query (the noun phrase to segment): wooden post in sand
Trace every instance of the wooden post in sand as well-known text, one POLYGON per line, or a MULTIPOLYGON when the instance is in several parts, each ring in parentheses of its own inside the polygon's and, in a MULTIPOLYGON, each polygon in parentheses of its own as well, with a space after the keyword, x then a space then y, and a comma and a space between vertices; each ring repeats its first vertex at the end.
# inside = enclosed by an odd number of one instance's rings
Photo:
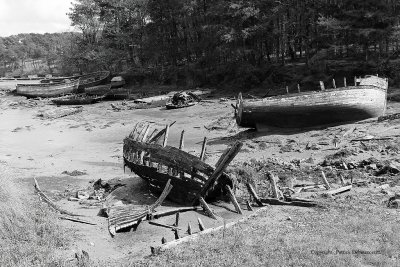
POLYGON ((287 85, 286 88, 286 93, 289 94, 289 89, 287 85))
MULTIPOLYGON (((182 130, 180 139, 179 148, 181 150, 183 150, 184 146, 184 136, 185 130, 182 130)), ((184 177, 184 172, 180 172, 180 174, 179 174, 181 179, 185 178, 184 177)))
POLYGON ((234 206, 237 213, 239 214, 243 214, 242 210, 232 190, 229 185, 226 185, 225 188, 227 189, 228 193, 229 196, 231 201, 234 206))
POLYGON ((347 81, 345 76, 344 79, 344 87, 347 87, 347 81))
POLYGON ((266 174, 269 181, 270 181, 273 193, 273 198, 279 199, 279 190, 276 183, 276 179, 274 175, 269 171, 268 170, 266 174))
POLYGON ((178 211, 176 214, 175 222, 174 226, 177 227, 179 226, 179 222, 180 214, 178 211))
POLYGON ((354 86, 357 86, 357 77, 355 75, 354 80, 354 86))
POLYGON ((321 172, 321 176, 326 189, 328 190, 332 188, 331 187, 327 180, 327 179, 324 172, 322 170, 321 172))
POLYGON ((198 217, 198 223, 199 229, 200 231, 204 231, 205 228, 203 223, 201 219, 198 217))
POLYGON ((319 82, 320 84, 321 91, 324 91, 325 89, 324 82, 322 81, 319 82))
POLYGON ((202 148, 200 156, 200 160, 203 161, 204 161, 204 159, 207 143, 207 137, 204 137, 203 144, 202 143, 202 148))
POLYGON ((301 91, 300 88, 300 86, 301 85, 297 84, 298 93, 302 92, 301 91))
POLYGON ((333 88, 337 89, 336 88, 336 84, 335 79, 332 80, 333 86, 333 88))
POLYGON ((247 183, 246 185, 248 190, 250 194, 254 199, 259 207, 262 207, 263 205, 263 204, 257 194, 253 187, 250 183, 247 183))
MULTIPOLYGON (((169 124, 167 124, 165 130, 163 144, 163 145, 161 146, 166 147, 168 139, 169 131, 169 126, 170 128, 169 124)), ((158 167, 158 168, 161 172, 162 170, 162 166, 159 162, 158 167)), ((170 169, 168 166, 167 173, 169 174, 171 170, 170 169)))
POLYGON ((190 222, 188 223, 188 227, 187 231, 188 235, 192 235, 192 228, 190 222))
POLYGON ((206 202, 201 196, 199 199, 200 203, 200 204, 203 208, 206 215, 211 218, 217 220, 217 217, 216 216, 210 208, 206 202))

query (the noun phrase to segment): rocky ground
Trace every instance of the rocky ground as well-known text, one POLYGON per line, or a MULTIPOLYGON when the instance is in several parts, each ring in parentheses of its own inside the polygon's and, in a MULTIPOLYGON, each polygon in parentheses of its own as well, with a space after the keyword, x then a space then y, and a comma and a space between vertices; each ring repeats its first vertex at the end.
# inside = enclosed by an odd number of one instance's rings
MULTIPOLYGON (((131 101, 108 101, 75 109, 55 106, 49 100, 29 100, 23 97, 9 95, 6 91, 12 85, 2 83, 0 94, 0 163, 8 168, 11 172, 18 173, 19 181, 26 186, 32 186, 35 177, 43 191, 64 208, 83 215, 96 226, 59 220, 64 226, 75 231, 73 247, 67 253, 72 258, 76 251, 86 250, 92 259, 104 261, 119 261, 127 257, 141 258, 150 254, 150 246, 159 245, 162 237, 172 240, 174 236, 170 230, 143 223, 134 231, 118 233, 113 239, 108 232, 106 218, 98 216, 104 198, 113 187, 117 187, 113 193, 115 202, 149 205, 155 201, 155 196, 150 194, 146 184, 132 173, 124 171, 122 163, 122 141, 138 122, 150 122, 153 127, 161 128, 176 121, 170 132, 169 145, 178 146, 181 131, 185 129, 185 150, 199 156, 204 135, 208 138, 205 162, 214 165, 224 150, 238 140, 245 144, 227 171, 236 179, 236 194, 244 208, 248 195, 244 184, 251 181, 262 198, 271 194, 271 187, 264 171, 270 171, 278 178, 278 185, 282 191, 294 188, 295 196, 320 200, 328 203, 334 201, 331 197, 324 195, 324 188, 313 188, 299 189, 311 184, 320 184, 323 171, 333 189, 352 182, 353 188, 339 197, 358 198, 371 201, 385 209, 387 200, 396 193, 400 193, 400 123, 400 118, 380 121, 376 118, 344 125, 305 129, 287 129, 269 128, 259 132, 249 129, 238 128, 233 118, 234 95, 212 95, 196 106, 171 111, 161 107, 146 109, 130 109, 131 101)), ((181 220, 184 230, 189 222, 195 226, 197 217, 201 217, 206 227, 214 227, 241 218, 230 210, 234 207, 229 203, 214 203, 213 210, 225 220, 212 220, 200 212, 186 212, 181 220)), ((400 102, 390 101, 388 107, 387 114, 400 113, 400 102)), ((172 216, 161 219, 161 223, 172 224, 176 218, 172 216)), ((159 210, 177 206, 167 201, 159 210)), ((244 216, 251 213, 246 210, 244 216)))

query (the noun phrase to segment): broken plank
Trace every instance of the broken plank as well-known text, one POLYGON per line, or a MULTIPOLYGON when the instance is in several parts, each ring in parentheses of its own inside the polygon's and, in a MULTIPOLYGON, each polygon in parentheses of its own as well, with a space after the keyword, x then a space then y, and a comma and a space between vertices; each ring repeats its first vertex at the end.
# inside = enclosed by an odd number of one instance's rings
POLYGON ((227 189, 229 197, 231 201, 234 206, 237 213, 239 214, 243 214, 242 210, 235 196, 233 191, 232 190, 229 185, 226 185, 225 188, 227 189))
POLYGON ((165 224, 152 221, 148 221, 149 224, 162 227, 175 230, 176 229, 182 230, 178 228, 178 227, 165 224))
POLYGON ((166 216, 172 215, 178 212, 180 213, 190 211, 195 211, 200 209, 202 207, 196 206, 194 207, 188 207, 172 209, 166 211, 158 212, 152 214, 152 218, 157 219, 166 216))
POLYGON ((206 202, 202 197, 199 198, 200 204, 203 208, 207 216, 213 219, 217 220, 217 217, 210 208, 206 202))
POLYGON ((258 206, 262 207, 263 206, 264 206, 253 187, 250 183, 247 183, 246 186, 250 194, 254 199, 258 206))
POLYGON ((351 190, 352 186, 353 185, 349 185, 347 186, 346 186, 335 189, 330 190, 326 192, 325 193, 333 196, 338 194, 343 193, 347 191, 351 190))
POLYGON ((261 202, 264 203, 272 205, 288 205, 292 206, 311 207, 315 207, 320 206, 320 204, 315 202, 311 202, 295 201, 284 201, 273 198, 263 198, 262 197, 261 202))

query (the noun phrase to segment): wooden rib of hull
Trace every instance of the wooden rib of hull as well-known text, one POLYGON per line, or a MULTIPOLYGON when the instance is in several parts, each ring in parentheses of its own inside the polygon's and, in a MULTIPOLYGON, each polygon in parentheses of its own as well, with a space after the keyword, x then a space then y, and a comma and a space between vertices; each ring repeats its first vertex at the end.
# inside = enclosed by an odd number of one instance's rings
POLYGON ((236 121, 239 126, 253 128, 262 125, 281 127, 307 127, 328 124, 341 123, 366 119, 383 115, 386 109, 386 88, 382 88, 374 86, 364 85, 362 86, 354 86, 316 92, 307 92, 276 97, 271 97, 258 100, 248 100, 244 101, 239 99, 237 108, 236 121))
POLYGON ((75 92, 78 88, 79 84, 79 80, 77 80, 67 83, 63 83, 41 84, 17 84, 16 90, 16 94, 28 97, 56 97, 65 94, 69 94, 75 92))

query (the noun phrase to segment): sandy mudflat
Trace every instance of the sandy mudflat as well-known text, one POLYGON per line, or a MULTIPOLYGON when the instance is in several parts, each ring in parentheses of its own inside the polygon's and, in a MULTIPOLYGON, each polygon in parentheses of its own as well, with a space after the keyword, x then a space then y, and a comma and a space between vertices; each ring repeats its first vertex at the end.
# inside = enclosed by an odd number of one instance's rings
MULTIPOLYGON (((144 121, 151 122, 152 127, 161 128, 174 121, 177 123, 170 130, 169 145, 178 146, 181 131, 185 129, 185 150, 198 156, 204 136, 209 139, 205 161, 214 166, 223 150, 237 140, 245 142, 243 148, 230 166, 239 166, 253 158, 259 160, 274 160, 296 167, 299 162, 307 162, 312 165, 318 165, 326 155, 332 154, 342 149, 351 149, 355 151, 350 157, 353 163, 372 157, 381 160, 399 160, 398 152, 369 149, 363 149, 362 144, 350 141, 357 138, 382 137, 393 137, 392 141, 399 141, 400 127, 399 120, 378 122, 374 119, 344 125, 309 129, 296 129, 286 130, 269 128, 262 133, 237 127, 233 118, 232 100, 222 101, 218 98, 211 98, 195 106, 183 109, 171 110, 160 108, 115 111, 110 105, 123 106, 121 101, 103 102, 83 107, 83 111, 72 115, 54 119, 40 118, 38 114, 61 108, 46 101, 28 100, 23 97, 4 95, 0 98, 0 163, 13 172, 17 173, 23 183, 30 187, 34 176, 38 180, 43 190, 56 199, 61 206, 74 212, 86 215, 96 226, 78 224, 68 221, 60 221, 64 226, 76 229, 76 241, 69 253, 82 249, 88 251, 92 259, 109 260, 121 259, 127 256, 142 257, 150 254, 150 246, 159 245, 162 236, 172 241, 174 235, 170 230, 142 223, 135 232, 118 233, 114 239, 108 234, 106 218, 97 216, 99 206, 89 208, 61 197, 66 190, 70 192, 90 187, 89 181, 100 179, 106 180, 117 178, 127 185, 121 189, 117 189, 116 195, 124 201, 140 205, 149 205, 156 199, 148 191, 147 185, 139 178, 129 172, 124 173, 122 162, 122 142, 124 137, 128 135, 136 123, 144 121), (79 176, 70 176, 62 173, 76 170, 87 174, 79 176)), ((223 221, 215 221, 199 213, 190 212, 182 216, 181 224, 184 232, 189 222, 195 227, 197 217, 201 217, 207 227, 221 225, 223 221)), ((224 208, 214 206, 216 213, 228 221, 240 218, 224 208)), ((388 102, 388 113, 400 113, 400 102, 388 102)), ((175 217, 169 216, 158 221, 167 224, 173 224, 175 217)), ((176 205, 167 201, 159 211, 176 205)), ((2 82, 0 87, 4 89, 11 86, 2 82)), ((232 204, 223 204, 233 210, 232 204)))

